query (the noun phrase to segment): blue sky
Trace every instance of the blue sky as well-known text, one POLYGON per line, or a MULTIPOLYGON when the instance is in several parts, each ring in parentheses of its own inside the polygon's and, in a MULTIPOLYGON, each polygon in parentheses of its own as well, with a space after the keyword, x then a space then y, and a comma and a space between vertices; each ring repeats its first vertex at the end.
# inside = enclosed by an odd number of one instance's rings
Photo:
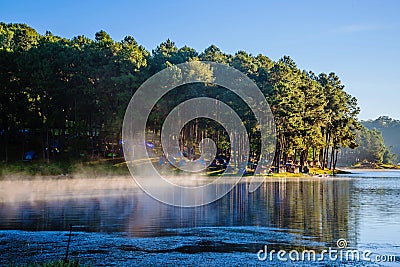
POLYGON ((93 38, 96 31, 105 30, 117 41, 130 34, 149 51, 168 38, 174 41, 178 47, 187 45, 201 51, 213 43, 228 53, 234 53, 241 49, 256 55, 261 53, 276 61, 284 55, 290 55, 302 69, 312 70, 317 73, 335 71, 346 86, 346 91, 357 97, 361 110, 360 119, 374 119, 381 115, 387 115, 400 120, 400 1, 379 0, 345 1, 222 1, 82 1, 9 1, 0 0, 0 21, 26 23, 43 35, 47 29, 54 34, 70 38, 79 35, 83 35, 93 38))

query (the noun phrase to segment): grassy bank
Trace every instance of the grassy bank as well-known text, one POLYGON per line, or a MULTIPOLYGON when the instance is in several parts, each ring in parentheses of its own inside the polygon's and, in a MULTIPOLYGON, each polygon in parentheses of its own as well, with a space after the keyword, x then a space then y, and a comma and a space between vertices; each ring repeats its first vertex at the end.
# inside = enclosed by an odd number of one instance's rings
MULTIPOLYGON (((52 162, 50 163, 38 161, 34 162, 26 162, 2 163, 0 165, 0 178, 11 177, 15 176, 20 177, 33 177, 37 176, 60 177, 58 176, 67 177, 85 177, 89 178, 92 177, 117 176, 122 176, 129 175, 128 169, 122 158, 116 159, 107 159, 85 162, 52 162)), ((298 173, 276 173, 268 175, 274 177, 308 177, 311 175, 332 175, 332 170, 327 169, 323 170, 316 168, 310 168, 309 175, 298 173)), ((223 172, 222 168, 221 170, 207 172, 207 175, 212 176, 219 176, 223 172)), ((339 170, 335 170, 335 174, 345 174, 350 172, 339 170)), ((180 173, 177 169, 176 173, 180 173)), ((246 175, 252 175, 251 173, 246 175)))
MULTIPOLYGON (((317 176, 320 175, 333 175, 333 171, 328 169, 324 169, 324 170, 317 168, 310 168, 309 173, 310 174, 296 173, 275 173, 269 176, 276 177, 307 177, 315 175, 317 176)), ((347 174, 351 173, 351 172, 340 170, 335 170, 335 175, 338 174, 347 174)))
POLYGON ((81 162, 66 162, 56 161, 49 163, 40 161, 30 162, 22 162, 0 163, 0 177, 3 178, 9 176, 23 176, 21 177, 30 176, 65 176, 69 177, 82 176, 90 177, 105 176, 109 176, 128 175, 129 173, 125 164, 117 164, 115 160, 97 160, 99 161, 81 162))
POLYGON ((369 163, 358 163, 354 165, 350 168, 369 169, 400 169, 400 165, 389 164, 385 164, 369 163))
MULTIPOLYGON (((282 173, 275 173, 269 174, 266 176, 271 177, 286 177, 284 178, 291 177, 296 177, 300 178, 303 177, 307 177, 321 175, 333 175, 333 174, 332 170, 327 169, 323 170, 319 168, 310 168, 309 170, 309 174, 299 173, 288 173, 290 172, 282 173)), ((220 176, 223 172, 223 170, 216 170, 218 171, 214 171, 208 172, 209 177, 210 176, 220 176)), ((351 173, 351 172, 340 170, 335 170, 335 175, 338 174, 347 174, 351 173)), ((254 174, 250 173, 249 173, 244 175, 245 176, 251 176, 254 174)), ((236 176, 236 174, 232 174, 232 176, 236 176)))

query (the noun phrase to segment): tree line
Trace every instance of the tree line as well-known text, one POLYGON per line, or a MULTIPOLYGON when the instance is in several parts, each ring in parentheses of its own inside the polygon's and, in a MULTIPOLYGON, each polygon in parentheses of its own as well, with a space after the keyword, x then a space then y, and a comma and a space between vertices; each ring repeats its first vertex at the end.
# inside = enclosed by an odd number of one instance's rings
MULTIPOLYGON (((308 163, 316 163, 322 168, 335 168, 340 150, 344 148, 357 148, 356 132, 362 128, 357 116, 360 110, 356 98, 347 93, 338 76, 334 72, 316 74, 311 71, 300 70, 291 58, 286 55, 276 62, 261 54, 255 56, 241 50, 233 55, 223 52, 213 44, 200 53, 187 45, 179 48, 169 39, 149 52, 130 35, 119 41, 115 41, 104 31, 97 32, 93 40, 82 35, 69 39, 53 35, 50 31, 41 36, 32 28, 24 24, 10 24, 0 23, 0 101, 1 161, 20 160, 26 150, 40 150, 40 158, 48 161, 53 158, 90 158, 117 153, 121 140, 121 125, 127 104, 137 88, 152 75, 166 67, 189 61, 212 61, 232 66, 245 74, 257 84, 267 99, 275 119, 277 139, 273 164, 277 167, 296 161, 301 168, 308 163)), ((154 109, 148 121, 149 131, 154 135, 159 135, 159 126, 165 118, 165 112, 179 101, 195 96, 212 94, 217 98, 224 99, 231 107, 240 106, 240 100, 236 99, 217 86, 210 84, 205 84, 186 90, 176 90, 166 97, 154 109)), ((216 140, 219 151, 227 151, 230 144, 224 132, 211 121, 196 121, 183 128, 181 140, 184 146, 187 142, 195 142, 204 137, 204 131, 216 140)), ((250 133, 251 141, 257 141, 261 138, 247 110, 243 109, 241 115, 250 133)), ((251 154, 259 153, 257 146, 251 146, 251 154)))
POLYGON ((381 132, 387 146, 392 148, 391 150, 400 157, 400 142, 399 133, 398 135, 400 128, 400 120, 393 119, 387 116, 382 116, 377 119, 373 120, 362 121, 362 124, 366 127, 371 130, 375 128, 379 131, 381 132))

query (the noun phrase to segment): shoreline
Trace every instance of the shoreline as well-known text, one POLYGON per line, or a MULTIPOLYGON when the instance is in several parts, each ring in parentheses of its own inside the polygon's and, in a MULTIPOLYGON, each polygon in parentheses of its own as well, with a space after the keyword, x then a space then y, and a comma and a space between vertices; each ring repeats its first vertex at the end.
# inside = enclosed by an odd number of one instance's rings
MULTIPOLYGON (((87 180, 106 179, 110 180, 127 179, 134 179, 129 172, 125 173, 115 172, 117 173, 110 172, 100 173, 83 171, 70 174, 49 175, 43 174, 30 174, 22 172, 8 173, 2 174, 0 177, 0 181, 32 181, 49 180, 49 181, 56 180, 87 180)), ((380 168, 342 167, 342 168, 335 170, 336 174, 332 175, 332 170, 322 170, 312 171, 308 174, 298 173, 279 173, 256 175, 256 177, 268 179, 273 178, 299 178, 303 179, 312 178, 317 178, 336 177, 339 175, 352 174, 355 170, 356 172, 363 171, 375 172, 392 171, 400 171, 400 168, 380 168)), ((165 176, 178 177, 194 177, 199 176, 208 179, 216 179, 222 176, 219 174, 215 175, 205 174, 181 175, 172 173, 165 176)), ((237 177, 233 174, 224 176, 227 179, 237 177)), ((251 174, 247 174, 241 178, 254 177, 251 174)))
MULTIPOLYGON (((21 173, 10 174, 4 175, 0 177, 0 182, 34 181, 57 181, 92 180, 118 180, 125 179, 123 180, 135 179, 129 174, 116 174, 92 175, 83 173, 60 175, 32 175, 21 173)), ((337 177, 336 175, 325 173, 327 174, 307 174, 295 173, 297 174, 289 173, 276 173, 271 175, 256 175, 255 177, 259 179, 266 179, 297 178, 307 179, 308 178, 316 178, 337 177)), ((168 174, 163 177, 170 177, 186 179, 195 178, 202 178, 199 180, 213 180, 222 178, 222 176, 218 175, 190 174, 190 175, 185 174, 181 175, 177 174, 168 174)), ((229 174, 225 176, 224 175, 223 179, 231 180, 237 177, 237 176, 233 174, 231 175, 229 174)), ((245 175, 240 178, 244 180, 250 179, 254 177, 253 175, 245 175)), ((350 174, 352 173, 347 171, 343 171, 337 174, 350 174)))
MULTIPOLYGON (((130 195, 142 187, 130 176, 107 176, 92 178, 87 177, 73 178, 49 179, 48 176, 41 179, 37 176, 33 179, 12 179, 0 180, 0 204, 5 203, 10 203, 25 202, 36 203, 39 201, 51 201, 73 199, 101 198, 105 196, 117 196, 130 195)), ((232 177, 226 177, 184 176, 180 177, 172 176, 168 180, 172 183, 182 186, 201 186, 214 180, 218 179, 218 183, 250 183, 254 177, 250 176, 241 177, 238 182, 232 177)), ((254 179, 259 182, 265 183, 301 181, 322 181, 352 179, 349 177, 327 176, 282 177, 264 176, 256 176, 254 179)), ((153 185, 157 187, 157 180, 153 185)))

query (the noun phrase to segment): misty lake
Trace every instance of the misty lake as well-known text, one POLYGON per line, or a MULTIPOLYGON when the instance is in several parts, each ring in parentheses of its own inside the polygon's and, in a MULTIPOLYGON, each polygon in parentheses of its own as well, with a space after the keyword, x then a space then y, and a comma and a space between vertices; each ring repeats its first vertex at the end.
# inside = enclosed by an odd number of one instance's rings
MULTIPOLYGON (((260 261, 256 253, 268 246, 269 250, 314 250, 318 252, 330 247, 337 248, 337 239, 346 239, 348 248, 372 251, 371 258, 375 255, 395 255, 397 262, 374 264, 389 266, 399 265, 400 257, 400 171, 380 171, 352 170, 352 174, 342 175, 335 178, 269 178, 255 193, 249 193, 248 183, 242 181, 229 193, 221 199, 208 205, 195 208, 178 208, 157 202, 137 188, 131 178, 76 179, 17 181, 0 181, 0 265, 13 265, 62 259, 65 255, 69 231, 69 223, 73 225, 69 258, 78 260, 85 265, 154 265, 211 266, 229 265, 234 266, 241 265, 294 264, 290 261, 278 262, 276 256, 272 260, 260 261)), ((320 262, 294 262, 298 265, 340 265, 339 262, 325 260, 320 262)), ((368 262, 344 261, 340 264, 351 265, 368 264, 368 262)))

